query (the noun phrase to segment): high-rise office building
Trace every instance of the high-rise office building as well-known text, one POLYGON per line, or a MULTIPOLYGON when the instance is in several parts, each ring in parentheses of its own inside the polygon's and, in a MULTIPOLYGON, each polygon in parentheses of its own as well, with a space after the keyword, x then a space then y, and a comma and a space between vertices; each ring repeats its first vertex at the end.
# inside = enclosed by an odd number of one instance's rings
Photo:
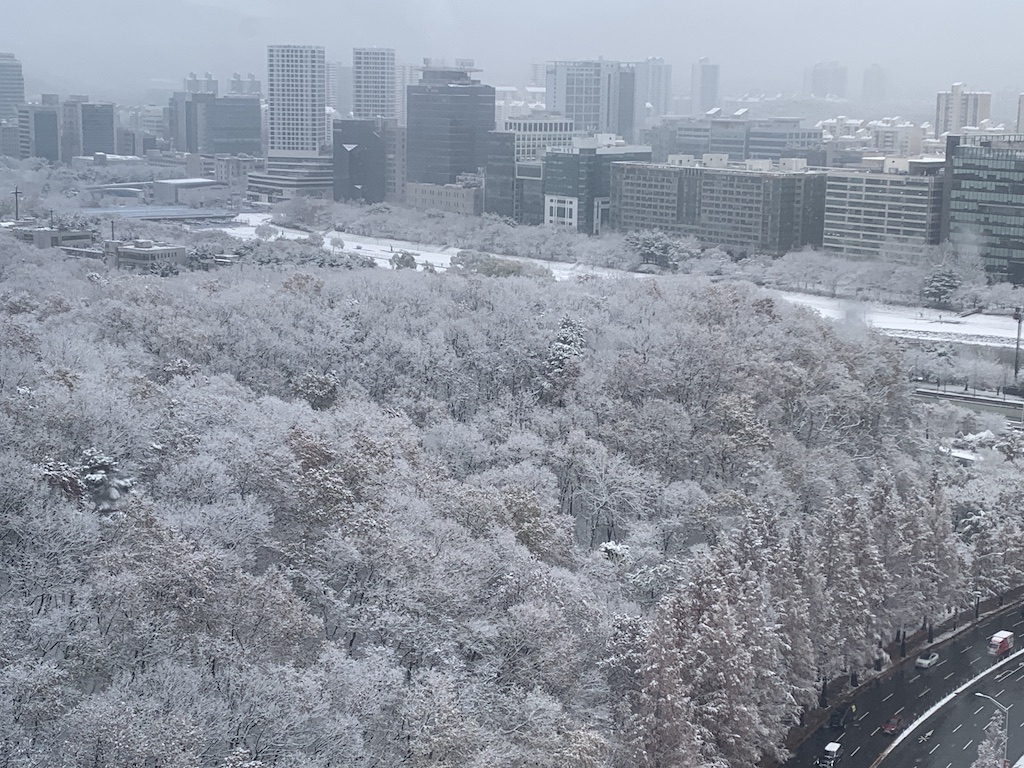
POLYGON ((830 62, 819 62, 809 69, 806 75, 805 86, 806 96, 819 99, 843 99, 847 98, 848 76, 847 68, 836 61, 830 62))
POLYGON ((939 92, 937 95, 936 108, 935 133, 936 139, 947 133, 956 133, 967 127, 977 127, 985 120, 990 119, 992 94, 988 92, 968 92, 964 83, 954 83, 949 91, 939 92))
POLYGON ((234 94, 226 96, 217 96, 212 93, 201 93, 178 92, 170 99, 168 110, 171 144, 174 149, 184 152, 209 155, 222 154, 236 155, 241 154, 256 156, 262 155, 261 103, 259 94, 234 94))
POLYGON ((21 62, 12 54, 0 52, 0 120, 6 120, 16 123, 18 119, 18 106, 26 101, 25 96, 24 80, 21 62))
POLYGON ((622 135, 632 134, 634 118, 635 73, 618 62, 599 59, 587 61, 557 61, 548 63, 546 73, 546 101, 548 110, 570 118, 579 130, 592 133, 614 133, 622 135))
POLYGON ((470 61, 457 61, 455 67, 424 65, 422 81, 407 88, 407 182, 443 185, 455 183, 460 175, 477 172, 486 165, 487 134, 494 129, 495 105, 495 89, 470 77, 476 70, 470 61))
POLYGON ((353 67, 343 62, 330 62, 327 69, 328 75, 328 91, 327 98, 328 106, 332 107, 342 119, 347 118, 353 110, 353 67))
POLYGON ((637 110, 636 126, 642 126, 644 118, 662 116, 670 113, 672 104, 672 66, 660 58, 652 57, 633 65, 636 74, 635 91, 637 110))
POLYGON ((691 74, 691 114, 701 115, 719 106, 720 102, 719 81, 720 74, 719 65, 711 63, 710 58, 702 57, 697 63, 693 64, 691 74))
POLYGON ((81 112, 82 146, 83 154, 88 155, 99 153, 114 154, 116 150, 116 127, 117 123, 114 105, 108 102, 85 102, 79 104, 81 112))
POLYGON ((333 170, 326 118, 326 68, 325 51, 322 46, 294 45, 272 45, 268 47, 267 114, 268 146, 265 172, 250 174, 247 195, 251 201, 278 202, 298 196, 330 197, 333 184, 333 170))
POLYGON ((23 104, 18 107, 19 155, 21 159, 40 158, 56 163, 60 158, 59 115, 57 106, 40 104, 23 104))
POLYGON ((396 118, 396 79, 395 50, 386 48, 354 48, 353 52, 352 73, 352 113, 354 119, 396 118))
POLYGON ((865 105, 873 106, 886 103, 888 95, 888 78, 886 70, 878 64, 873 64, 865 70, 863 77, 862 101, 865 105))
POLYGON ((1024 284, 1024 134, 989 135, 963 135, 949 135, 946 141, 945 170, 945 200, 946 214, 943 220, 942 240, 948 239, 958 250, 979 255, 984 267, 993 279, 1007 279, 1018 285, 1024 284))
POLYGON ((371 204, 385 200, 387 166, 385 133, 388 123, 395 124, 394 119, 377 118, 372 120, 359 120, 351 119, 334 121, 334 153, 333 157, 334 179, 333 193, 335 201, 348 200, 361 200, 371 204))

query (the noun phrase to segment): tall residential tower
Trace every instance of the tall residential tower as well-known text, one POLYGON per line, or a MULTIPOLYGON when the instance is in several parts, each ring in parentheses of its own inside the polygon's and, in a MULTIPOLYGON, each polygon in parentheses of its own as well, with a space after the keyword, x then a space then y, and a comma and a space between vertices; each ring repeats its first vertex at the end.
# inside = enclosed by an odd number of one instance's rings
POLYGON ((353 53, 352 76, 352 111, 354 119, 396 118, 396 70, 394 49, 380 48, 354 48, 353 53))

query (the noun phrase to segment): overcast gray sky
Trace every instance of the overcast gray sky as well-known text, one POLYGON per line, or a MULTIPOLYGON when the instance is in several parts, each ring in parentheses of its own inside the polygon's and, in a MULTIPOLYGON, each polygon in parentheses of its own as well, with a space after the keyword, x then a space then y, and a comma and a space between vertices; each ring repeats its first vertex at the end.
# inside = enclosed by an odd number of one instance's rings
POLYGON ((98 98, 131 99, 161 80, 176 84, 188 71, 209 72, 224 81, 234 72, 264 74, 267 43, 324 44, 330 60, 350 60, 352 46, 376 45, 396 48, 400 61, 417 62, 423 57, 474 58, 490 84, 526 84, 530 61, 599 56, 627 61, 658 55, 675 65, 675 91, 687 92, 689 63, 704 55, 721 64, 724 91, 800 89, 804 68, 818 60, 837 60, 849 67, 850 89, 859 90, 863 68, 874 61, 886 67, 895 88, 927 95, 958 79, 979 90, 1008 91, 1024 87, 1020 35, 1024 22, 1024 1, 1003 0, 977 5, 947 0, 862 0, 832 4, 817 0, 637 0, 627 3, 590 0, 170 0, 40 0, 18 4, 18 13, 0 27, 0 50, 11 50, 23 61, 30 91, 86 92, 98 98))

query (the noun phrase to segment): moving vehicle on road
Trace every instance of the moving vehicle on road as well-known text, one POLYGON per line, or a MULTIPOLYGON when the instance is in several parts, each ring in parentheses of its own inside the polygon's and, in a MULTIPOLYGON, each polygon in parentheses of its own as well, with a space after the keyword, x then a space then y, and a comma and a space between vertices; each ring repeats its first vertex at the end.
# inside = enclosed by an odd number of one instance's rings
POLYGON ((936 652, 932 652, 928 653, 922 654, 916 659, 915 666, 917 668, 926 669, 935 666, 939 660, 939 654, 936 652))
POLYGON ((988 648, 988 654, 997 658, 1001 658, 1009 654, 1014 648, 1014 633, 1004 630, 994 634, 990 640, 988 648))
POLYGON ((842 755, 842 745, 838 742, 830 742, 825 747, 823 755, 817 759, 816 763, 819 768, 834 768, 839 761, 842 755))
POLYGON ((901 731, 904 725, 904 720, 902 716, 898 715, 893 715, 883 724, 882 729, 883 733, 890 735, 894 735, 901 731))

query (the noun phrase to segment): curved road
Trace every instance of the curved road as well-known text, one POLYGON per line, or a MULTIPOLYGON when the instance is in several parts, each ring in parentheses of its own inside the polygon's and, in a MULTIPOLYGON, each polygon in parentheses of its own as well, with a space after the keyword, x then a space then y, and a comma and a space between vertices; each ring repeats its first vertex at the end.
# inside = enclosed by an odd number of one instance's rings
MULTIPOLYGON (((919 670, 914 667, 914 657, 910 657, 897 669, 884 678, 877 678, 862 685, 852 701, 857 707, 855 718, 842 733, 823 726, 803 743, 786 764, 786 768, 811 768, 829 741, 840 741, 845 747, 839 768, 870 768, 893 739, 881 732, 881 726, 891 716, 898 713, 909 725, 943 698, 994 664, 993 658, 987 655, 987 643, 992 634, 1002 629, 1011 629, 1017 635, 1019 648, 1024 639, 1024 614, 1016 608, 996 616, 982 619, 979 624, 963 631, 950 640, 935 643, 932 647, 940 654, 939 663, 930 669, 919 670)), ((995 696, 1005 688, 1003 695, 1009 697, 1016 678, 1024 674, 1024 667, 1005 679, 1004 669, 957 697, 901 744, 882 764, 883 768, 911 766, 945 768, 949 762, 955 768, 969 766, 975 755, 977 735, 958 740, 969 732, 975 719, 978 723, 978 735, 990 718, 994 707, 988 701, 972 696, 975 689, 995 696), (956 717, 965 718, 957 737, 942 737, 928 745, 921 758, 917 736, 933 728, 935 740, 956 717), (952 759, 953 748, 961 749, 960 761, 952 759), (959 707, 967 698, 973 706, 959 707), (973 737, 975 744, 962 749, 973 737), (932 726, 942 718, 943 726, 932 726), (937 742, 940 746, 928 755, 937 742)), ((1023 705, 1018 708, 1022 717, 1014 726, 1014 708, 1011 712, 1011 728, 1024 740, 1024 731, 1018 727, 1024 720, 1023 705)), ((1008 707, 1015 700, 1008 698, 999 701, 1008 707)), ((1011 739, 1010 753, 1019 743, 1011 739)), ((1006 665, 1016 671, 1017 664, 1006 665)))

